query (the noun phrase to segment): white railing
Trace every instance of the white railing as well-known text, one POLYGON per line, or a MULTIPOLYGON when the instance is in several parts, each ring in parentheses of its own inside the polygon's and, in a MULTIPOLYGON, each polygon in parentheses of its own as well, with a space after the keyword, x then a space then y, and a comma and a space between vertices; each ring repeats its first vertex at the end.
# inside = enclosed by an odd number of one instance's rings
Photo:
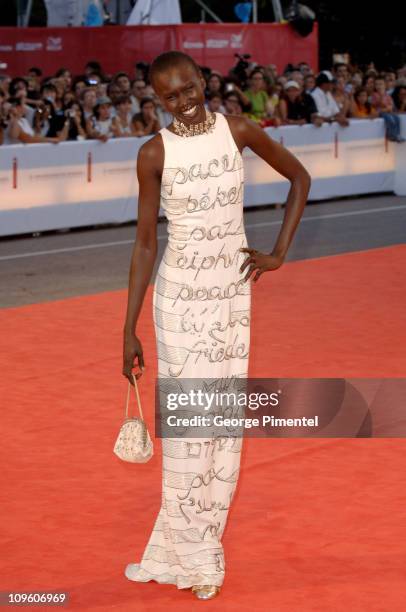
MULTIPOLYGON (((66 142, 57 145, 47 144, 0 146, 0 235, 9 235, 69 227, 126 222, 137 218, 138 184, 136 174, 137 152, 147 138, 114 139, 104 143, 97 141, 66 142)), ((265 129, 272 138, 281 142, 299 158, 312 176, 312 185, 309 200, 317 200, 357 194, 391 191, 399 195, 406 195, 406 144, 389 143, 384 136, 384 123, 382 119, 369 120, 352 120, 350 127, 342 128, 336 124, 326 124, 319 128, 309 125, 265 129)), ((246 149, 243 154, 245 174, 244 202, 247 206, 285 202, 290 183, 270 167, 250 150, 246 149)), ((406 132, 406 115, 400 117, 404 136, 406 132)))

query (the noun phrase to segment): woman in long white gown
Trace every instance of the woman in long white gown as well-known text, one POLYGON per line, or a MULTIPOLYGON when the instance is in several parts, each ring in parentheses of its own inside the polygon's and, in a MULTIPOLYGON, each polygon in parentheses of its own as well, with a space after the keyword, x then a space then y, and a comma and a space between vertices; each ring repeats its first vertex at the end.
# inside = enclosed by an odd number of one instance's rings
MULTIPOLYGON (((140 149, 138 161, 138 174, 140 182, 138 240, 141 229, 140 243, 152 240, 150 226, 160 204, 168 220, 168 242, 156 275, 153 296, 153 311, 158 357, 158 376, 163 388, 181 391, 183 382, 201 379, 218 382, 217 389, 229 380, 247 378, 250 343, 251 275, 257 280, 262 272, 279 268, 285 255, 284 245, 290 241, 306 200, 306 172, 299 162, 284 149, 301 182, 279 241, 279 251, 266 255, 248 248, 243 219, 244 170, 240 147, 248 136, 228 118, 219 113, 209 113, 204 107, 204 80, 190 57, 178 52, 170 52, 157 57, 151 68, 151 80, 162 102, 174 116, 174 124, 160 130, 158 135, 140 149), (202 125, 202 132, 183 138, 179 120, 187 127, 195 122, 202 125), (159 177, 159 199, 156 186, 159 177)), ((125 575, 131 580, 142 582, 153 580, 176 585, 180 589, 192 587, 199 599, 210 598, 218 593, 225 577, 225 560, 222 537, 238 480, 243 437, 214 436, 210 437, 163 437, 162 495, 161 506, 141 561, 126 566, 125 575)), ((148 258, 148 249, 137 256, 137 241, 130 273, 129 301, 125 328, 124 373, 130 380, 135 356, 143 366, 142 344, 133 332, 142 301, 142 291, 154 260, 148 258), (136 267, 142 260, 147 269, 136 289, 136 267)), ((234 117, 248 126, 247 134, 252 128, 250 120, 234 117)))

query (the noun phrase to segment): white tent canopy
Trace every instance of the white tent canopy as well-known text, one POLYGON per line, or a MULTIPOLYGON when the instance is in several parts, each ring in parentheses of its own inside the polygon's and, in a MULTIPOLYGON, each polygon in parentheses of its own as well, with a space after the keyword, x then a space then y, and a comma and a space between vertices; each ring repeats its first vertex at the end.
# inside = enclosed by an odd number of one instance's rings
POLYGON ((179 0, 138 0, 131 13, 127 22, 127 25, 150 25, 173 24, 178 24, 182 23, 181 11, 180 10, 179 0))
POLYGON ((48 15, 47 24, 50 27, 81 26, 84 22, 85 16, 91 1, 98 6, 99 9, 102 10, 102 4, 100 0, 45 0, 45 3, 48 15))

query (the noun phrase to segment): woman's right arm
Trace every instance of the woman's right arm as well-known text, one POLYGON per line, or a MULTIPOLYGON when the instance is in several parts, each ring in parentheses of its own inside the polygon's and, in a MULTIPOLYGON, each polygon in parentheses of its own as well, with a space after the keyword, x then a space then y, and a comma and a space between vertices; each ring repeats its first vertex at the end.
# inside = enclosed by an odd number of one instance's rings
MULTIPOLYGON (((136 334, 138 318, 141 310, 145 294, 151 278, 157 254, 157 222, 160 204, 160 195, 163 159, 163 145, 157 136, 142 145, 138 153, 137 162, 137 174, 139 185, 138 210, 137 232, 130 265, 127 309, 124 327, 123 375, 133 384, 132 375, 132 370, 135 366, 134 359, 138 357, 138 365, 142 371, 145 366, 142 345, 136 334)), ((136 378, 140 377, 142 373, 137 373, 136 378)))

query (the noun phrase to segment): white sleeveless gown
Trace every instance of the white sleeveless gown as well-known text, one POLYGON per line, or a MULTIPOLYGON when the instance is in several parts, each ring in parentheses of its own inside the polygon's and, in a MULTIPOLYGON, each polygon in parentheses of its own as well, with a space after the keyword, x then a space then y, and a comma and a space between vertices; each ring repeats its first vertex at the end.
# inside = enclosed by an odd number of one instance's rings
MULTIPOLYGON (((247 378, 250 338, 251 280, 243 282, 247 269, 242 273, 238 270, 248 254, 238 251, 247 244, 243 220, 243 194, 244 176, 242 159, 225 117, 220 113, 215 113, 217 119, 212 133, 183 138, 164 128, 160 130, 164 145, 165 157, 161 191, 161 204, 168 220, 168 243, 158 269, 153 292, 153 311, 158 357, 158 377, 172 379, 208 377, 214 379, 247 378)), ((162 504, 141 561, 127 565, 125 574, 128 579, 141 582, 154 581, 176 585, 180 590, 198 584, 222 585, 225 573, 224 551, 221 540, 239 473, 242 437, 227 440, 162 438, 163 464, 162 487, 162 504)))

